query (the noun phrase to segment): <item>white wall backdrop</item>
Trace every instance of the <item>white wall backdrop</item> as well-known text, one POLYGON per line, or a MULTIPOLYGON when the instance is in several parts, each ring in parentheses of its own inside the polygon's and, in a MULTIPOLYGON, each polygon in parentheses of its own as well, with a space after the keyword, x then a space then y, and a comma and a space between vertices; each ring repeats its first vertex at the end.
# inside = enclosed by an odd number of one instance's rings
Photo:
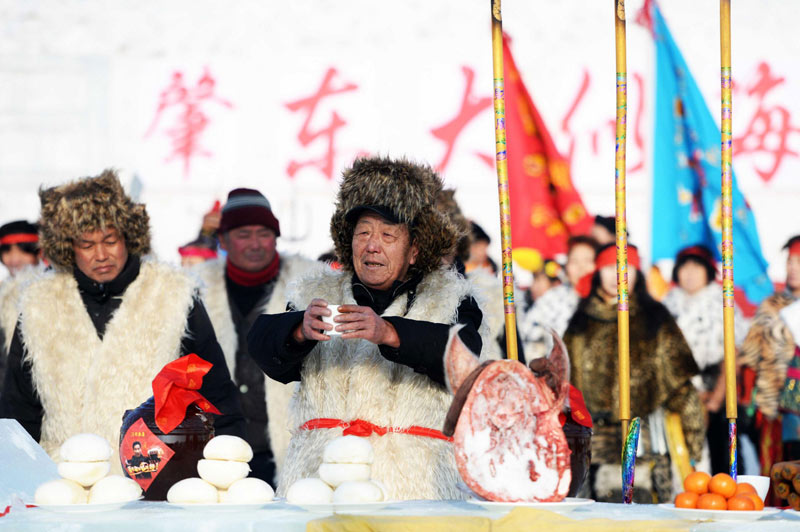
MULTIPOLYGON (((136 179, 151 216, 156 250, 162 258, 177 262, 177 247, 195 237, 202 214, 233 187, 257 187, 270 199, 283 227, 279 248, 316 255, 329 248, 328 224, 339 173, 359 152, 403 155, 441 166, 448 146, 440 137, 455 139, 443 174, 467 212, 496 239, 499 235, 495 172, 483 156, 492 156, 491 55, 487 0, 324 1, 98 0, 2 0, 0 12, 0 221, 38 217, 37 188, 116 166, 128 186, 136 179), (445 135, 438 129, 461 117, 457 135, 445 135), (314 100, 328 75, 328 94, 314 100)), ((515 58, 533 98, 562 152, 571 153, 573 179, 591 213, 613 213, 614 39, 612 1, 505 0, 503 25, 512 38, 515 58)), ((779 248, 790 235, 800 233, 800 100, 800 45, 795 22, 800 16, 800 3, 793 0, 739 0, 733 8, 734 135, 745 142, 733 158, 740 185, 754 210, 773 279, 782 280, 784 266, 779 248)), ((642 0, 628 3, 629 127, 628 131, 629 217, 632 241, 649 251, 654 49, 647 29, 633 22, 642 0)), ((719 114, 718 2, 711 0, 661 0, 665 16, 715 117, 719 114)))

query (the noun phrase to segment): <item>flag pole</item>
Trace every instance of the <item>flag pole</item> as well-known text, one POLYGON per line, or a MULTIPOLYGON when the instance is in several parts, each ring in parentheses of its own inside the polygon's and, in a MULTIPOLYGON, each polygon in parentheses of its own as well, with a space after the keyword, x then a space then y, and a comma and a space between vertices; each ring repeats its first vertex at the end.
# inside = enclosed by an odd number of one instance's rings
POLYGON ((505 108, 501 3, 501 0, 491 0, 494 95, 496 154, 496 163, 500 211, 503 292, 504 304, 507 354, 509 359, 518 360, 517 345, 516 316, 514 298, 514 291, 512 262, 511 228, 506 143, 505 108))
POLYGON ((629 337, 629 300, 627 244, 626 201, 626 131, 627 107, 626 30, 624 0, 615 0, 616 98, 615 196, 615 221, 617 261, 616 260, 618 305, 617 313, 618 331, 619 413, 623 443, 621 455, 623 504, 632 504, 636 453, 639 439, 640 423, 638 417, 631 420, 630 403, 630 360, 629 337))
POLYGON ((730 476, 737 479, 737 450, 736 446, 737 426, 737 394, 735 356, 734 317, 733 248, 732 235, 733 231, 732 210, 732 111, 730 0, 720 0, 721 103, 721 172, 723 295, 724 345, 724 361, 726 396, 726 413, 728 420, 729 458, 730 476))
POLYGON ((624 0, 615 0, 616 71, 616 139, 615 174, 616 238, 617 261, 618 323, 619 390, 619 415, 622 427, 623 441, 627 436, 630 419, 630 373, 629 340, 629 299, 627 267, 626 186, 626 110, 627 103, 626 38, 624 0))

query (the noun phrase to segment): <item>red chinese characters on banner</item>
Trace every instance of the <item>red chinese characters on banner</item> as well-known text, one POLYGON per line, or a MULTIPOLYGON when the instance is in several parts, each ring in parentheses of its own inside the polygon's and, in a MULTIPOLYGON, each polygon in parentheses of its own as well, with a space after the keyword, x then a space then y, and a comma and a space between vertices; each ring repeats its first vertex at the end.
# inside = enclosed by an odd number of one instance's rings
POLYGON ((780 167, 785 157, 797 157, 798 153, 789 148, 789 141, 791 136, 800 133, 800 128, 792 125, 790 112, 783 106, 779 105, 768 106, 765 101, 772 90, 785 83, 785 78, 774 76, 768 63, 761 61, 757 68, 756 79, 747 88, 747 96, 757 98, 757 107, 748 124, 744 135, 733 139, 733 151, 735 155, 741 156, 749 154, 765 154, 772 162, 765 168, 760 168, 754 165, 755 171, 763 181, 768 182, 774 178, 780 167))
POLYGON ((305 118, 297 139, 303 147, 308 147, 311 143, 320 138, 324 140, 326 145, 324 154, 319 158, 302 161, 290 160, 287 170, 289 177, 294 177, 298 171, 305 167, 313 167, 317 169, 329 180, 333 178, 335 158, 337 154, 335 140, 337 131, 348 123, 335 111, 331 112, 328 125, 321 128, 313 129, 311 124, 317 110, 324 99, 331 96, 357 90, 359 85, 348 82, 343 83, 334 88, 333 80, 339 74, 335 68, 329 68, 326 73, 318 89, 313 95, 284 105, 293 113, 301 111, 305 112, 305 118))
MULTIPOLYGON (((635 159, 629 157, 626 170, 628 175, 644 170, 645 150, 645 143, 642 131, 642 123, 645 112, 645 86, 643 76, 639 73, 633 73, 632 77, 636 91, 630 92, 636 94, 636 107, 628 109, 630 121, 633 125, 632 131, 628 130, 628 138, 636 149, 628 152, 629 156, 635 153, 639 156, 635 159)), ((567 159, 571 164, 578 148, 578 138, 580 133, 573 131, 572 119, 578 111, 591 85, 591 73, 584 67, 583 75, 575 96, 561 121, 561 130, 569 140, 569 147, 566 153, 567 159)), ((616 121, 613 116, 602 121, 600 125, 583 132, 589 137, 592 155, 597 156, 608 148, 602 143, 608 143, 612 152, 616 139, 616 121)))
POLYGON ((214 103, 229 109, 233 107, 230 102, 216 95, 216 81, 207 68, 193 87, 187 86, 182 72, 178 71, 174 72, 170 84, 160 93, 159 101, 154 118, 145 135, 145 139, 153 134, 165 113, 174 110, 174 124, 166 129, 166 134, 171 140, 171 154, 166 158, 167 162, 177 158, 182 161, 184 177, 188 177, 192 159, 198 156, 209 157, 212 153, 200 145, 200 137, 209 125, 210 119, 202 107, 207 103, 214 103))
MULTIPOLYGON (((478 115, 492 106, 492 100, 491 96, 477 97, 472 94, 473 83, 475 75, 474 70, 466 66, 462 66, 462 71, 465 77, 465 87, 460 109, 457 115, 447 123, 430 130, 432 135, 445 143, 446 147, 444 155, 436 167, 439 172, 445 171, 452 155, 458 137, 465 127, 478 115)), ((475 153, 482 161, 491 167, 494 167, 494 157, 489 154, 475 153)))

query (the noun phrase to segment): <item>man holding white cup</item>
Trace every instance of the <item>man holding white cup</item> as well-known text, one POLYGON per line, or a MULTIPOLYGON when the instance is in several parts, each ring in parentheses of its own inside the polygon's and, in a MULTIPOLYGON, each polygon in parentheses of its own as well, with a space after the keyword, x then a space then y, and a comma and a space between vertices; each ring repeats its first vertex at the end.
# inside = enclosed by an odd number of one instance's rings
POLYGON ((301 381, 290 414, 295 430, 278 484, 279 496, 296 480, 315 475, 326 442, 345 433, 369 438, 376 452, 371 477, 384 483, 393 499, 445 499, 464 498, 456 487, 458 477, 450 442, 440 431, 452 397, 445 389, 443 359, 451 325, 460 324, 459 336, 475 353, 491 343, 470 283, 453 270, 442 266, 442 257, 452 252, 460 233, 435 207, 435 196, 443 183, 430 168, 400 160, 372 158, 358 160, 344 174, 331 224, 331 232, 343 270, 326 269, 297 282, 288 295, 289 312, 260 316, 249 334, 250 354, 271 378, 282 382, 301 381), (333 317, 333 324, 324 322, 322 317, 333 317), (333 331, 342 334, 331 342, 333 331))

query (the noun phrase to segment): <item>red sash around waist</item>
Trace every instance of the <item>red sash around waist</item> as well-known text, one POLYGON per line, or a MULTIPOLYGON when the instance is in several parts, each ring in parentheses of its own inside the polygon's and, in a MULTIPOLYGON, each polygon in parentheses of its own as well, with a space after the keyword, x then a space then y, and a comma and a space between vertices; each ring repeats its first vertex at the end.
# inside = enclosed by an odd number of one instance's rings
POLYGON ((344 428, 343 435, 353 435, 361 437, 367 437, 373 434, 382 436, 388 433, 398 433, 438 439, 452 442, 453 439, 444 435, 441 431, 429 428, 417 426, 412 426, 404 428, 392 427, 382 427, 361 419, 349 421, 344 421, 339 419, 325 418, 316 418, 306 422, 299 428, 302 430, 307 430, 337 428, 344 428))

